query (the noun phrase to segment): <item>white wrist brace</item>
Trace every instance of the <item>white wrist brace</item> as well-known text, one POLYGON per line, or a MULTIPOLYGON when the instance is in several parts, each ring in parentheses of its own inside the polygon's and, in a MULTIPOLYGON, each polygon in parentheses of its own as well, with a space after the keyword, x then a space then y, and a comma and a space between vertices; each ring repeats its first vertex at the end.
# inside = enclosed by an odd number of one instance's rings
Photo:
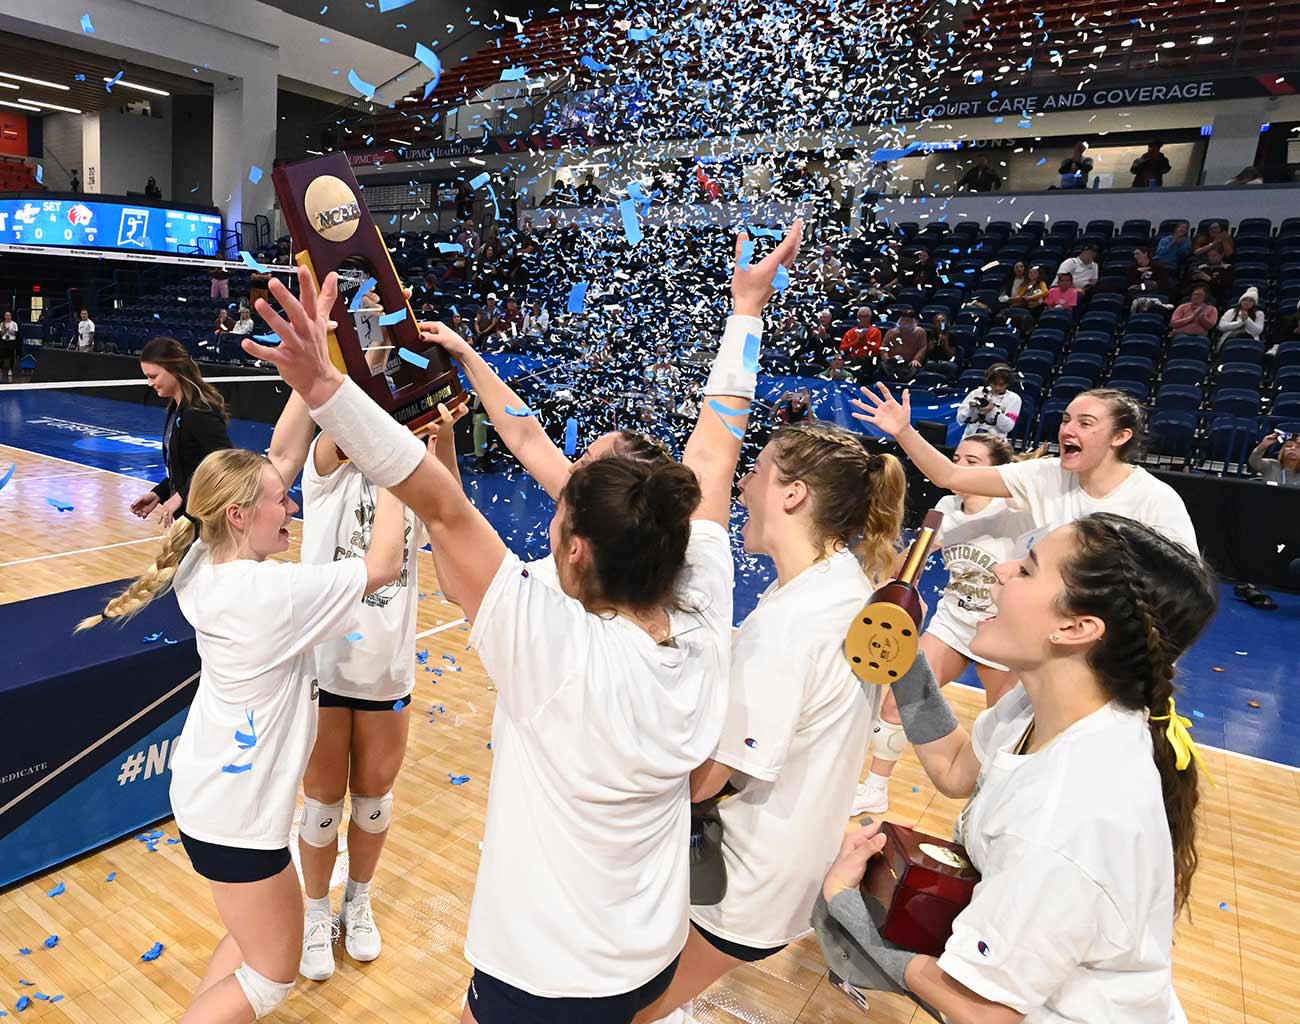
POLYGON ((340 388, 320 407, 310 411, 312 417, 321 428, 329 433, 365 477, 377 486, 390 488, 402 482, 414 472, 425 456, 425 447, 410 431, 396 422, 382 409, 350 378, 346 378, 340 388))
POLYGON ((752 400, 755 395, 759 353, 761 349, 763 323, 760 317, 741 315, 730 315, 703 392, 707 396, 731 396, 752 400))

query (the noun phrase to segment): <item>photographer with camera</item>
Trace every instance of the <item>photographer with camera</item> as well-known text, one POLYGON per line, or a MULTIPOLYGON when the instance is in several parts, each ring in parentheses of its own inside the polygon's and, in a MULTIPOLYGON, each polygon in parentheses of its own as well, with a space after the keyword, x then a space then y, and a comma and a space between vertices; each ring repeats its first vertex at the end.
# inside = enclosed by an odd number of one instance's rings
POLYGON ((1300 487, 1300 435, 1294 435, 1275 429, 1269 436, 1264 437, 1248 457, 1248 465, 1253 472, 1259 474, 1265 482, 1282 486, 1300 487), (1281 445, 1274 458, 1266 457, 1266 453, 1275 445, 1281 445))
POLYGON ((1004 363, 997 363, 986 371, 984 385, 970 392, 959 406, 956 416, 958 422, 967 425, 963 437, 986 433, 1006 437, 1014 428, 1021 412, 1022 402, 1021 397, 1009 388, 1016 380, 1016 374, 1010 366, 1004 363))

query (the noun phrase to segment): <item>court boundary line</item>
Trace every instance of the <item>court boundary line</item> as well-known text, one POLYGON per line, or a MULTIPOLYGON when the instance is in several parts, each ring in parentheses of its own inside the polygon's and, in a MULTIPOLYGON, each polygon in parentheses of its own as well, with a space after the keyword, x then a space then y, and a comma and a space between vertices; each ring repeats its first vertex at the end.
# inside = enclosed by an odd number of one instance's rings
POLYGON ((89 553, 145 543, 158 543, 162 535, 141 538, 88 548, 57 552, 0 563, 0 568, 69 556, 89 553))
MULTIPOLYGON (((1228 756, 1235 757, 1255 762, 1264 765, 1279 768, 1294 773, 1300 773, 1300 766, 1295 766, 1228 749, 1206 744, 1197 744, 1202 749, 1222 753, 1228 756)), ((954 681, 946 685, 960 687, 967 690, 983 694, 984 688, 954 681)))
POLYGON ((0 441, 0 447, 43 458, 51 459, 68 465, 95 470, 138 482, 147 482, 149 478, 132 476, 132 475, 83 462, 78 462, 65 458, 24 448, 0 441))
POLYGON ((61 765, 23 792, 17 795, 0 808, 1 815, 85 757, 144 716, 181 691, 200 676, 201 670, 195 672, 181 683, 127 720, 61 765))

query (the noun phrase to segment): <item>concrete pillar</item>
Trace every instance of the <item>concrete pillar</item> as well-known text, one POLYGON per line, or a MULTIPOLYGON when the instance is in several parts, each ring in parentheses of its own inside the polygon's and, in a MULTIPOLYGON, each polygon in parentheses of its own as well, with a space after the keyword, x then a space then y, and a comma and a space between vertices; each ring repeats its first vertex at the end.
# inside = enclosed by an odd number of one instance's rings
POLYGON ((275 148, 277 109, 276 75, 273 67, 242 78, 230 78, 214 85, 212 131, 212 200, 223 212, 227 228, 236 228, 240 221, 251 221, 259 214, 270 215, 274 202, 271 171, 275 148), (250 172, 254 166, 262 170, 260 181, 251 181, 250 172))
POLYGON ((1208 186, 1221 185, 1253 162, 1258 144, 1261 125, 1271 120, 1270 109, 1276 105, 1276 100, 1264 99, 1254 103, 1233 103, 1231 111, 1215 114, 1212 123, 1213 133, 1210 137, 1203 166, 1202 183, 1208 186))
POLYGON ((82 144, 83 188, 86 193, 98 194, 103 191, 102 184, 103 173, 101 151, 100 115, 96 113, 82 114, 82 144))

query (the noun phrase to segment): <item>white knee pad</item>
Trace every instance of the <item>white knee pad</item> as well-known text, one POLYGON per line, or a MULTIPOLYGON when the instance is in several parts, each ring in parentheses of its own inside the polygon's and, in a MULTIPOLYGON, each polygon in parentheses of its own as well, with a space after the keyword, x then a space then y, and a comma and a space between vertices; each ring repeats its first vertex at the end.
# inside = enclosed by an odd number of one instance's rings
POLYGON ((391 791, 381 797, 351 796, 351 820, 360 830, 376 834, 386 831, 390 826, 393 797, 391 791))
POLYGON ((318 848, 323 848, 336 843, 344 807, 343 800, 333 804, 323 804, 307 796, 304 804, 300 827, 300 838, 309 845, 318 848))
POLYGON ((287 999, 294 987, 293 982, 277 983, 262 975, 244 962, 234 973, 236 979, 253 1009, 257 1019, 264 1017, 287 999))
POLYGON ((882 760, 896 762, 906 751, 908 745, 903 726, 878 719, 874 732, 870 750, 874 756, 882 760))

